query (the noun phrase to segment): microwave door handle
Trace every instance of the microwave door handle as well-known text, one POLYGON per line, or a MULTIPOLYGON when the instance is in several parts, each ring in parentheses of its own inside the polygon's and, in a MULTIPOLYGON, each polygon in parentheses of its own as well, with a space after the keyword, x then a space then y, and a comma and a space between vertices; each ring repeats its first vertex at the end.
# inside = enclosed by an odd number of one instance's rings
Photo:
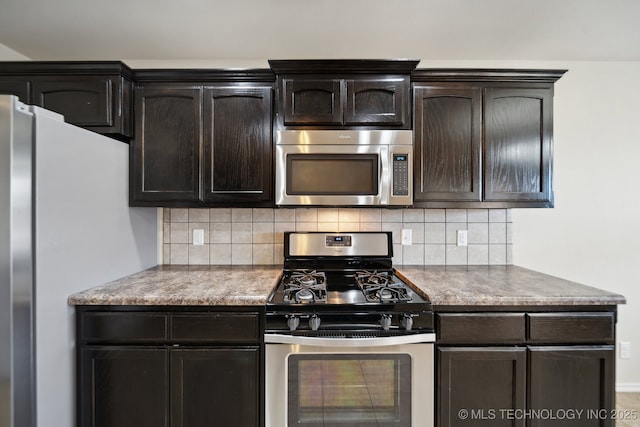
POLYGON ((310 345, 318 347, 380 347, 396 345, 423 343, 428 343, 435 342, 435 333, 424 333, 422 334, 415 334, 385 337, 357 338, 309 337, 311 336, 302 336, 279 334, 265 334, 264 339, 266 344, 281 344, 310 345))
POLYGON ((379 187, 380 201, 380 205, 388 205, 390 202, 390 190, 393 184, 390 166, 391 162, 390 163, 391 150, 386 146, 381 147, 379 155, 380 159, 379 179, 378 182, 379 187))

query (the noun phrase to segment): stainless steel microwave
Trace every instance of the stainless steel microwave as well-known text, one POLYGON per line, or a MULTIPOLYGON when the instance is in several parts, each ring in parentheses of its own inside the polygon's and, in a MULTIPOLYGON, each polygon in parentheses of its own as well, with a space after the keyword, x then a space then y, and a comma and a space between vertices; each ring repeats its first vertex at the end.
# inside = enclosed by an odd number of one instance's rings
POLYGON ((276 204, 285 206, 289 205, 330 206, 408 206, 412 204, 413 184, 413 139, 411 130, 280 130, 276 136, 276 204))

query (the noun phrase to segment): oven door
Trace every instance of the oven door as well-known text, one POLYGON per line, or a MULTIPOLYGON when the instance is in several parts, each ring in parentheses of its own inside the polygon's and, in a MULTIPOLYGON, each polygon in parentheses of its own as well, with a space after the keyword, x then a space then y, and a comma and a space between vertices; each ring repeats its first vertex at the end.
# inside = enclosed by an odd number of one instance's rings
POLYGON ((266 427, 320 426, 327 427, 365 426, 432 427, 434 422, 434 357, 433 342, 407 343, 406 337, 364 339, 316 338, 302 337, 302 344, 290 343, 298 337, 288 337, 283 344, 274 343, 278 339, 271 336, 266 343, 266 427))

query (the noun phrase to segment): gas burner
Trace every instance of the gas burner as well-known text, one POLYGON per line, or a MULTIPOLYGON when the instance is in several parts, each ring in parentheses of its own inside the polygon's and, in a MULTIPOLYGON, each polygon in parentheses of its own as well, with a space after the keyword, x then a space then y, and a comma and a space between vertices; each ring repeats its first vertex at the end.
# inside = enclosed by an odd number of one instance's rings
POLYGON ((326 275, 322 272, 302 270, 292 272, 289 277, 284 279, 284 301, 288 303, 311 303, 326 302, 327 298, 326 283, 326 275))
POLYGON ((376 271, 373 272, 365 271, 355 273, 355 278, 363 293, 367 302, 394 303, 404 301, 410 301, 412 299, 403 283, 395 281, 390 273, 384 272, 379 273, 376 271))

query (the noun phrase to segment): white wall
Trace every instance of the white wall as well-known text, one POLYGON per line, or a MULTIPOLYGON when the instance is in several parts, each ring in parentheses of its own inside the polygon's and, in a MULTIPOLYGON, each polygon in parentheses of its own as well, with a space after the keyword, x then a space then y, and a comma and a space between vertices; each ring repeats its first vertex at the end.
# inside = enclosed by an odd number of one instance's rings
POLYGON ((640 63, 584 63, 564 64, 570 70, 556 85, 554 111, 555 148, 554 157, 556 207, 552 209, 532 210, 513 209, 514 233, 514 263, 561 277, 623 294, 627 299, 627 304, 619 307, 618 341, 630 341, 633 345, 631 359, 616 359, 618 388, 632 387, 640 390, 640 314, 640 291, 638 271, 640 264, 640 89, 640 63))

